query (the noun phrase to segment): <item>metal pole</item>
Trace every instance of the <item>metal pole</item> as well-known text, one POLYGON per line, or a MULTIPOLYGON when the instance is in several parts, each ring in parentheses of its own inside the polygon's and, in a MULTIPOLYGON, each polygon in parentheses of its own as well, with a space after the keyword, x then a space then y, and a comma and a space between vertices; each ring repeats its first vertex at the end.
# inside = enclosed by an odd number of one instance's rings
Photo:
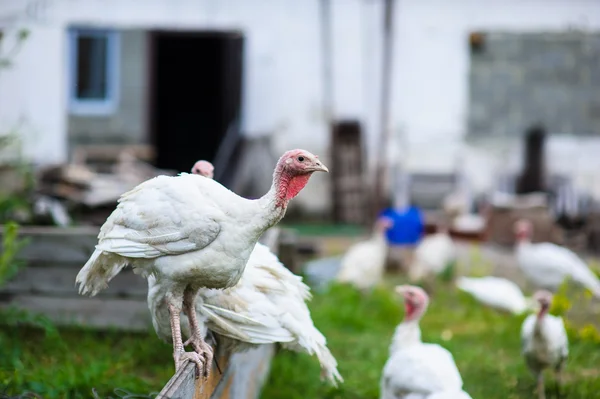
POLYGON ((393 26, 394 0, 385 0, 384 5, 384 17, 382 73, 380 128, 381 130, 377 155, 377 160, 375 182, 374 215, 378 214, 383 206, 384 198, 384 183, 388 168, 386 156, 386 151, 390 138, 391 131, 390 114, 390 100, 392 80, 393 38, 393 26))
POLYGON ((322 78, 323 92, 323 111, 327 122, 328 128, 331 128, 333 116, 333 97, 334 89, 332 73, 332 46, 331 23, 331 0, 321 0, 321 21, 322 61, 323 74, 322 78))
POLYGON ((330 181, 330 199, 332 206, 333 221, 337 221, 338 216, 337 203, 337 190, 336 186, 338 173, 336 173, 335 160, 335 144, 333 120, 334 116, 334 98, 334 86, 332 70, 333 59, 332 32, 331 26, 332 14, 332 9, 331 0, 320 0, 320 18, 321 40, 322 74, 323 108, 322 110, 329 139, 329 153, 333 168, 329 177, 330 181))

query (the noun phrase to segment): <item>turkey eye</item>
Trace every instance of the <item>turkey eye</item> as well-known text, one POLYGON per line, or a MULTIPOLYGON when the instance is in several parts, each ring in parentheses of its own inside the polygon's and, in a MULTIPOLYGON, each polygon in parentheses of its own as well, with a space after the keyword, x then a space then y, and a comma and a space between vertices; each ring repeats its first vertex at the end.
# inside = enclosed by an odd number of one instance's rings
POLYGON ((306 159, 302 156, 299 156, 298 159, 298 161, 302 162, 306 159))

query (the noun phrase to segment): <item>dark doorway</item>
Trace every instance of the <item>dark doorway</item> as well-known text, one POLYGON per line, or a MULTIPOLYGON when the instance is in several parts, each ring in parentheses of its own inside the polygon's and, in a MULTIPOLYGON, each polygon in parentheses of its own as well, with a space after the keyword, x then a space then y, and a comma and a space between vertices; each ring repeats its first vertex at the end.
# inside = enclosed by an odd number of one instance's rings
POLYGON ((156 167, 176 170, 188 173, 196 160, 204 159, 215 163, 215 157, 228 131, 230 132, 227 141, 235 143, 240 136, 239 123, 241 112, 241 94, 243 59, 243 36, 238 32, 201 32, 155 31, 150 33, 150 88, 149 123, 152 142, 156 149, 156 167))

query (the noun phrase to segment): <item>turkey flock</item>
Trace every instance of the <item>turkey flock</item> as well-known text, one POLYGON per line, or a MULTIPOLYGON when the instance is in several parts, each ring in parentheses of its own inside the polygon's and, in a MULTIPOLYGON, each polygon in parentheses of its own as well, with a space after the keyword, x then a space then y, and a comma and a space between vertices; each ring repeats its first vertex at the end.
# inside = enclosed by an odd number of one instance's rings
MULTIPOLYGON (((148 282, 147 303, 158 338, 173 344, 173 357, 176 371, 189 361, 196 365, 197 377, 208 377, 214 362, 214 348, 235 354, 263 344, 279 343, 283 348, 314 355, 321 365, 321 378, 336 386, 344 381, 325 337, 314 324, 307 303, 311 298, 310 290, 300 277, 291 272, 268 247, 258 242, 261 236, 284 217, 288 204, 306 185, 314 172, 328 172, 327 167, 316 156, 305 150, 298 149, 285 152, 275 166, 271 188, 262 198, 251 200, 238 196, 213 179, 213 165, 205 160, 198 161, 189 172, 174 176, 160 176, 146 181, 121 196, 115 209, 101 228, 95 250, 76 277, 80 294, 95 296, 127 265, 148 282), (190 352, 184 351, 188 344, 194 349, 190 352)), ((558 383, 568 355, 568 340, 562 318, 548 314, 554 293, 567 277, 600 298, 600 281, 582 260, 568 249, 549 243, 531 243, 532 223, 520 219, 514 226, 517 241, 514 256, 523 274, 537 290, 531 298, 525 297, 515 282, 499 277, 456 277, 456 288, 471 295, 484 305, 512 314, 531 313, 524 321, 520 332, 524 362, 536 378, 538 398, 545 399, 543 370, 554 370, 558 383)), ((420 324, 432 299, 424 289, 413 284, 442 274, 457 257, 456 245, 445 229, 424 237, 417 243, 407 275, 412 285, 396 285, 395 292, 404 301, 404 319, 395 329, 380 380, 380 399, 462 399, 471 397, 463 388, 462 378, 451 352, 437 344, 422 342, 420 324)), ((372 237, 350 247, 342 258, 336 280, 365 292, 380 284, 384 278, 388 246, 385 233, 395 224, 391 219, 380 217, 375 223, 372 237)))

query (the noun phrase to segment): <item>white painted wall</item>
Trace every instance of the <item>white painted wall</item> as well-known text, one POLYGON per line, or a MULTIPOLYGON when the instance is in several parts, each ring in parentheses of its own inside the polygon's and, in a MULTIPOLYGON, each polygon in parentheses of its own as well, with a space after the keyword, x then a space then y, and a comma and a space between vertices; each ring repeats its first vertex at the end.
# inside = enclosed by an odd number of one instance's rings
MULTIPOLYGON (((244 30, 247 38, 244 98, 244 129, 250 136, 276 131, 276 153, 294 147, 304 147, 327 159, 329 137, 325 127, 322 110, 321 52, 318 0, 88 0, 84 1, 54 0, 33 21, 22 17, 20 21, 31 28, 32 36, 16 60, 16 68, 0 74, 0 130, 22 119, 27 122, 23 131, 28 140, 27 153, 42 164, 66 159, 65 28, 69 23, 91 24, 116 27, 153 27, 191 29, 216 28, 221 29, 238 28, 244 30)), ((394 131, 403 135, 398 141, 406 144, 392 157, 403 160, 410 169, 446 169, 453 166, 460 153, 480 189, 489 185, 492 172, 500 165, 501 156, 492 150, 463 143, 467 113, 468 33, 473 30, 534 31, 560 31, 572 28, 600 30, 600 1, 592 0, 429 0, 402 0, 397 3, 392 112, 392 124, 394 131)), ((335 116, 362 119, 367 135, 371 158, 379 129, 379 96, 382 16, 382 0, 333 0, 335 116)), ((316 175, 297 201, 314 209, 323 209, 327 205, 326 177, 316 175)), ((576 149, 579 141, 566 138, 576 149)))
MULTIPOLYGON (((464 144, 463 139, 466 133, 469 59, 468 33, 477 30, 495 30, 521 32, 563 31, 573 29, 600 31, 600 1, 588 0, 464 0, 456 1, 434 0, 404 0, 399 2, 396 18, 397 26, 393 104, 394 125, 397 130, 403 130, 408 142, 408 168, 423 170, 442 170, 453 166, 458 158, 462 158, 471 178, 480 190, 490 186, 494 171, 506 167, 502 151, 509 153, 509 169, 520 168, 520 143, 490 143, 483 145, 464 144), (499 144, 506 149, 497 148, 499 144)), ((593 153, 589 146, 590 141, 600 146, 600 139, 586 140, 562 136, 549 139, 548 158, 554 170, 576 172, 568 157, 574 151, 593 153), (569 148, 563 146, 569 142, 569 148)), ((582 160, 577 168, 578 174, 589 174, 600 166, 593 156, 587 161, 582 160)), ((580 182, 587 179, 577 178, 580 182)))

